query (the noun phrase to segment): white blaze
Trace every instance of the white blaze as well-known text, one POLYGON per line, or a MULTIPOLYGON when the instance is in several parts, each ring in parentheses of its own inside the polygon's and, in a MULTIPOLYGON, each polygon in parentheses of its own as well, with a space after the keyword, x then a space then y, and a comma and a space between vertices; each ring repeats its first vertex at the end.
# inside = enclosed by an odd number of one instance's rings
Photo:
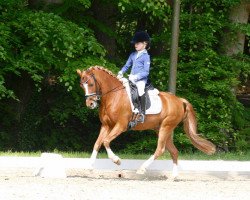
POLYGON ((89 95, 88 86, 88 84, 86 83, 84 83, 83 86, 85 89, 85 95, 89 95))

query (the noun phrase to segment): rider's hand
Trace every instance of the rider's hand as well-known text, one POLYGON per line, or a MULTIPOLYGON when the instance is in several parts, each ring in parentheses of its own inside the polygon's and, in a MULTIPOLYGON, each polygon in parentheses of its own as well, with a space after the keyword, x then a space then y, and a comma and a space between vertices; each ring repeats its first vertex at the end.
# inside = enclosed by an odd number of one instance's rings
POLYGON ((117 77, 119 79, 123 78, 123 73, 120 71, 119 70, 117 77))

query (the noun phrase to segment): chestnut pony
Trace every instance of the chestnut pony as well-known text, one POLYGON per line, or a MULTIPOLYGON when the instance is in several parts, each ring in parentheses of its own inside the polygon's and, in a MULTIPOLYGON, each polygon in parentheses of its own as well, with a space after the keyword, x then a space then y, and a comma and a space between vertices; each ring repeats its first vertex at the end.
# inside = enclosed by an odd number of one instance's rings
MULTIPOLYGON (((87 107, 93 109, 98 106, 98 102, 100 99, 99 117, 102 124, 99 135, 95 143, 90 160, 91 166, 95 162, 99 149, 103 144, 106 149, 109 158, 115 163, 119 165, 121 162, 119 157, 114 154, 110 147, 110 143, 118 136, 127 130, 128 124, 132 117, 131 105, 127 94, 122 82, 110 71, 102 67, 95 66, 83 71, 78 69, 77 72, 80 77, 80 86, 85 90, 86 103, 87 107)), ((146 115, 145 122, 137 124, 132 130, 143 130, 150 129, 155 130, 158 134, 158 138, 157 147, 153 155, 146 161, 145 161, 137 171, 137 173, 143 174, 151 163, 165 152, 166 148, 171 155, 173 162, 173 178, 178 175, 177 167, 178 151, 173 143, 173 139, 172 135, 173 131, 180 122, 183 122, 185 132, 195 147, 207 154, 213 154, 216 150, 215 145, 199 136, 197 133, 197 124, 194 110, 191 104, 186 100, 178 97, 170 93, 164 92, 160 92, 159 95, 162 102, 162 111, 158 114, 146 115)))

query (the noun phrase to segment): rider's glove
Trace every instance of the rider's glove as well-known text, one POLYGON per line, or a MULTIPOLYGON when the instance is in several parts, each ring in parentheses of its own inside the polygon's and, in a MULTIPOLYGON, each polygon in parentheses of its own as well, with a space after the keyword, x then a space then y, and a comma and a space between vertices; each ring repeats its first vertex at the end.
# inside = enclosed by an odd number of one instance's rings
POLYGON ((119 79, 123 78, 123 73, 120 71, 119 70, 117 77, 119 79))

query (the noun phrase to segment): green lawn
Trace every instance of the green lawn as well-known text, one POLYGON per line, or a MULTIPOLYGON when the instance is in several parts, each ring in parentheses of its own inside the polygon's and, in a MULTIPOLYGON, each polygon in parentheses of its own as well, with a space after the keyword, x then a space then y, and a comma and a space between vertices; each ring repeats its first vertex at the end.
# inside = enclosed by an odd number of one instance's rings
MULTIPOLYGON (((180 152, 179 155, 179 159, 182 160, 233 160, 246 161, 250 161, 250 152, 239 153, 233 152, 235 153, 217 153, 211 156, 209 156, 200 152, 190 153, 184 153, 180 152)), ((65 152, 55 151, 50 153, 58 153, 62 155, 63 157, 72 158, 86 158, 90 157, 90 153, 86 152, 65 152)), ((41 154, 41 152, 14 152, 9 151, 5 152, 0 152, 0 156, 23 156, 28 157, 26 156, 32 157, 30 156, 39 157, 41 154)), ((127 154, 116 152, 115 153, 122 159, 146 159, 150 157, 150 155, 144 154, 127 154)), ((164 155, 159 158, 160 159, 167 159, 167 160, 171 159, 169 153, 165 153, 164 155)), ((99 153, 97 158, 107 158, 107 154, 105 153, 99 153)))

